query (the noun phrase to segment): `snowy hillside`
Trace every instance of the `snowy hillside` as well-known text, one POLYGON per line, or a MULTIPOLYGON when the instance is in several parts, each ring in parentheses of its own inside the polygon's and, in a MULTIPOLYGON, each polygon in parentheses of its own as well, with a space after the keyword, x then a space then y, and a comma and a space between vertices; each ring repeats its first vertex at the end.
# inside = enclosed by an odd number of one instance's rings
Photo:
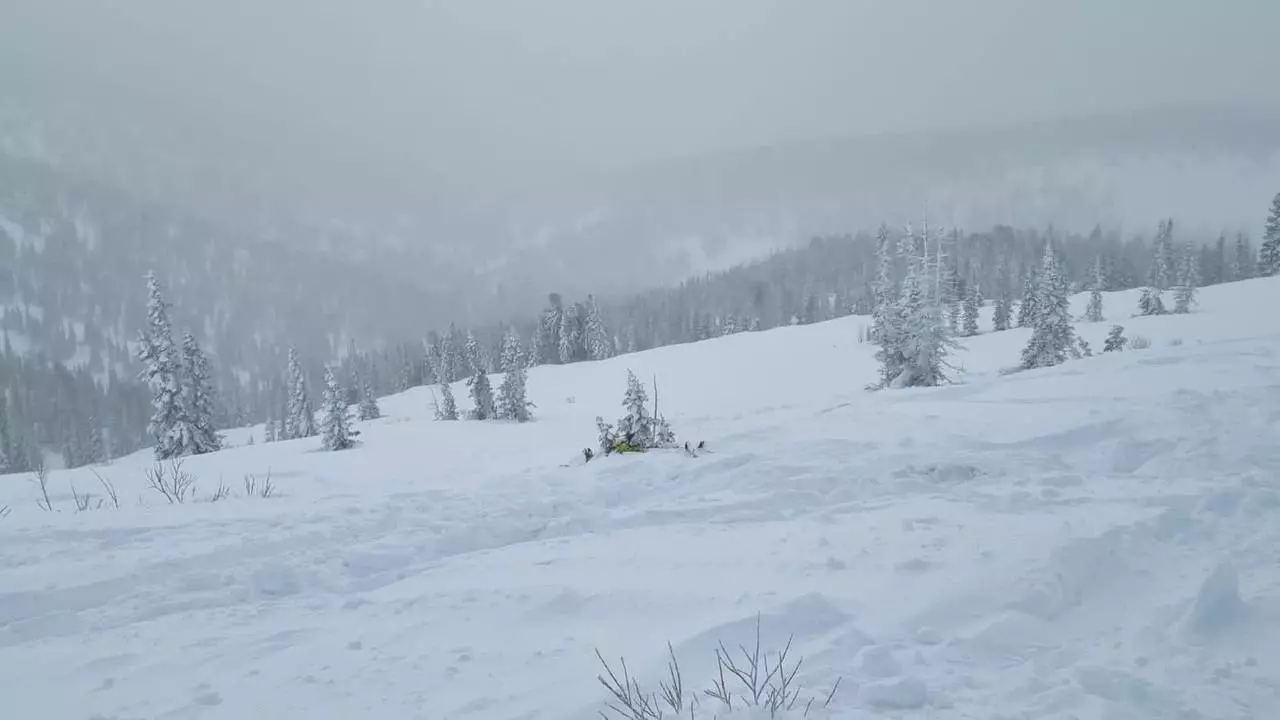
MULTIPOLYGON (((261 428, 228 433, 237 446, 255 434, 258 444, 187 461, 203 500, 225 481, 236 497, 172 506, 145 486, 145 453, 95 469, 119 488, 121 506, 76 514, 70 491, 102 493, 89 468, 50 475, 55 514, 37 509, 37 489, 23 477, 0 478, 0 628, 4 705, 15 718, 370 718, 586 720, 603 708, 595 648, 656 683, 669 639, 691 688, 709 686, 715 644, 745 642, 760 613, 765 644, 779 648, 792 633, 805 692, 823 696, 842 677, 829 718, 1280 718, 1280 445, 1280 317, 1259 310, 1280 304, 1280 278, 1208 287, 1195 315, 1134 319, 1135 293, 1107 295, 1104 313, 1153 345, 1008 376, 1028 331, 985 334, 967 342, 960 385, 928 390, 866 392, 876 373, 872 347, 856 342, 864 317, 732 336, 594 363, 535 368, 528 381, 538 420, 530 425, 434 422, 427 387, 383 400, 384 419, 361 425, 363 445, 345 453, 319 453, 317 439, 261 445, 261 428), (710 452, 695 459, 673 451, 582 462, 581 448, 595 444, 594 416, 618 417, 627 367, 658 382, 661 408, 682 439, 707 441, 710 452), (270 499, 243 496, 243 477, 269 474, 278 492, 270 499)), ((1111 322, 1077 327, 1098 352, 1111 322)))

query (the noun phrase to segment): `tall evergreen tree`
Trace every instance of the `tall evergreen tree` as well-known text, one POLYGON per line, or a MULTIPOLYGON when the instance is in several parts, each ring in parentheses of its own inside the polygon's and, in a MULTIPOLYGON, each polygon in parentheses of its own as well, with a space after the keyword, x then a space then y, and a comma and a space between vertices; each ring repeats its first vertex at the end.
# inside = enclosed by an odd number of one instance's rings
POLYGON ((877 234, 877 273, 873 289, 873 299, 871 341, 877 345, 876 359, 880 364, 880 386, 887 386, 901 373, 904 363, 901 340, 901 319, 893 276, 895 259, 891 246, 887 226, 882 224, 877 234))
MULTIPOLYGON (((948 331, 944 314, 942 280, 939 266, 935 264, 931 272, 927 255, 929 235, 926 223, 921 240, 921 254, 912 260, 903 282, 899 312, 902 319, 902 350, 904 358, 904 369, 892 383, 892 387, 926 387, 940 385, 950 381, 946 373, 950 367, 946 360, 950 351, 958 347, 948 331)), ((937 263, 942 263, 941 251, 939 247, 937 263)))
POLYGON ((381 413, 377 398, 368 380, 364 380, 360 388, 360 398, 358 408, 358 419, 364 421, 377 419, 381 417, 381 413))
POLYGON ((1280 193, 1277 193, 1272 202, 1271 208, 1264 228, 1263 241, 1260 247, 1258 264, 1261 273, 1269 276, 1280 274, 1280 193))
POLYGON ((184 413, 179 360, 174 344, 168 311, 170 306, 164 299, 160 285, 154 274, 149 272, 147 276, 148 295, 147 312, 147 325, 139 340, 138 358, 143 366, 140 376, 152 391, 152 415, 147 430, 154 440, 154 451, 157 459, 163 460, 181 456, 190 443, 191 428, 184 413))
POLYGON ((436 419, 444 421, 455 421, 459 419, 459 414, 455 398, 449 383, 443 382, 439 384, 441 392, 441 400, 436 412, 436 419))
POLYGON ((1179 259, 1177 286, 1175 290, 1175 313, 1184 314, 1189 312, 1195 298, 1196 291, 1201 281, 1198 255, 1189 242, 1183 249, 1179 259))
POLYGON ((993 325, 995 331, 1004 331, 1010 328, 1012 313, 1012 301, 1007 291, 1003 291, 993 307, 993 325))
POLYGON ((359 433, 351 428, 351 419, 345 393, 338 383, 332 368, 326 368, 325 379, 325 388, 322 395, 323 417, 321 424, 322 449, 329 451, 345 450, 353 446, 355 438, 359 433))
POLYGON ((627 378, 627 388, 623 403, 626 413, 617 425, 617 436, 625 441, 633 447, 642 449, 652 447, 654 440, 654 423, 647 407, 648 399, 646 390, 632 371, 628 369, 627 378))
POLYGON ((1036 301, 1038 310, 1032 336, 1022 353, 1022 367, 1026 369, 1048 367, 1065 362, 1074 345, 1074 332, 1071 324, 1067 281, 1060 268, 1052 246, 1047 246, 1039 275, 1039 285, 1036 301))
POLYGON ((978 319, 983 300, 980 289, 977 283, 971 283, 966 294, 963 305, 963 315, 962 336, 970 337, 978 335, 978 319))
POLYGON ((483 360, 481 347, 479 342, 471 330, 467 330, 464 349, 468 373, 470 376, 485 371, 485 366, 483 360))
POLYGON ((1028 272, 1024 279, 1023 292, 1017 315, 1017 326, 1022 327, 1031 327, 1035 325, 1038 309, 1036 305, 1037 295, 1040 282, 1037 269, 1033 266, 1028 272))
POLYGON ((1173 223, 1172 219, 1160 221, 1158 230, 1152 246, 1152 259, 1149 277, 1149 285, 1158 290, 1164 291, 1171 287, 1171 282, 1174 277, 1174 250, 1172 241, 1173 223))
POLYGON ((540 361, 545 364, 556 364, 561 362, 561 332, 564 310, 561 296, 556 293, 551 293, 548 298, 550 306, 544 310, 539 322, 538 335, 535 344, 541 352, 540 361))
POLYGON ((585 338, 585 344, 588 358, 592 360, 602 360, 611 357, 613 353, 613 344, 603 322, 598 304, 593 296, 589 295, 585 308, 584 326, 585 338))
POLYGON ((500 357, 500 370, 505 373, 519 368, 523 369, 526 365, 520 335, 514 327, 509 327, 504 335, 502 349, 500 357))
POLYGON ((316 436, 317 431, 315 424, 315 416, 308 390, 305 374, 295 348, 290 347, 288 357, 289 394, 288 403, 288 414, 286 418, 285 433, 286 439, 296 439, 316 436))
POLYGON ((1252 245, 1248 235, 1242 231, 1237 233, 1234 254, 1232 262, 1232 280, 1242 280, 1254 277, 1256 265, 1252 245))
POLYGON ((1084 319, 1089 322, 1103 322, 1103 305, 1102 290, 1105 285, 1101 255, 1095 259, 1090 288, 1090 297, 1084 319))
POLYGON ((185 389, 185 413, 191 426, 190 445, 186 450, 188 454, 204 454, 222 449, 222 437, 217 433, 215 423, 216 404, 209 362, 193 335, 189 332, 184 334, 182 348, 185 389))
POLYGON ((559 359, 562 364, 572 363, 582 358, 584 345, 581 330, 581 322, 578 305, 574 304, 565 308, 561 314, 561 322, 559 334, 559 359))
POLYGON ((496 415, 495 403, 491 385, 487 375, 482 371, 476 373, 468 382, 474 407, 469 416, 473 419, 480 420, 493 419, 496 415))
POLYGON ((526 388, 527 378, 526 370, 518 360, 505 374, 499 389, 496 411, 499 418, 523 423, 531 419, 530 409, 534 406, 528 401, 526 388))

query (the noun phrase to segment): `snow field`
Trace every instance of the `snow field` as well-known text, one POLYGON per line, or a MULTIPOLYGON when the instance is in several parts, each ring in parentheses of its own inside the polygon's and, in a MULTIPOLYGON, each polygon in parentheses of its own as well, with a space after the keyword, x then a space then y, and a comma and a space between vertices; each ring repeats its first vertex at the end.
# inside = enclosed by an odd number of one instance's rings
MULTIPOLYGON (((171 505, 145 487, 146 452, 96 469, 119 487, 123 507, 74 514, 69 487, 100 493, 88 468, 50 474, 56 514, 40 512, 25 477, 0 477, 0 599, 0 696, 16 718, 532 718, 586 720, 603 707, 595 649, 656 684, 671 641, 692 689, 708 686, 717 645, 751 641, 759 614, 765 646, 777 649, 792 635, 805 689, 821 697, 842 676, 830 718, 1280 718, 1280 360, 1280 319, 1257 311, 1280 301, 1280 281, 1267 279, 1206 288, 1193 315, 1134 319, 1136 292, 1107 294, 1104 314, 1153 342, 1152 348, 1072 361, 1058 368, 1009 374, 1030 331, 1014 330, 965 340, 963 383, 945 388, 868 393, 876 374, 872 347, 855 341, 865 317, 722 338, 598 362, 534 369, 528 381, 537 419, 529 425, 433 422, 429 387, 381 400, 384 419, 360 424, 362 445, 348 452, 319 453, 319 438, 261 445, 261 428, 227 433, 237 446, 252 432, 260 443, 186 461, 204 499, 223 481, 240 496, 244 474, 271 475, 279 496, 171 505), (595 444, 594 416, 618 417, 627 368, 658 384, 660 406, 681 439, 707 440, 711 452, 693 460, 676 451, 582 462, 580 448, 595 444)), ((1076 326, 1097 353, 1112 322, 1076 326)))

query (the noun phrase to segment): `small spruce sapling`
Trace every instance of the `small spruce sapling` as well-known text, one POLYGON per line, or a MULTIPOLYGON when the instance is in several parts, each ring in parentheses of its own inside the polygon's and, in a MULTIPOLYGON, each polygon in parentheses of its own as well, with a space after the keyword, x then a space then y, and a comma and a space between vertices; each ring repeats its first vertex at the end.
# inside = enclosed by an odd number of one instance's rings
POLYGON ((1103 352, 1108 352, 1123 351, 1129 340, 1123 336, 1124 327, 1118 325, 1113 325, 1110 329, 1109 333, 1104 343, 1103 352))

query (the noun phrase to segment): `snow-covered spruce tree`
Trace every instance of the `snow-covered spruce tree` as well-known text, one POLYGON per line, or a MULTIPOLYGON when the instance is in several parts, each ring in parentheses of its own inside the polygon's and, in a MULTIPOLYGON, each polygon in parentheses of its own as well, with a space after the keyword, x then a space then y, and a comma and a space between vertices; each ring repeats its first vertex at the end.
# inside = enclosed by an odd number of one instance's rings
POLYGON ((882 225, 877 233, 877 275, 872 289, 873 295, 872 324, 869 339, 878 346, 875 357, 880 364, 880 386, 885 387, 901 374, 904 363, 901 344, 901 318, 896 289, 893 277, 895 259, 890 244, 888 227, 882 225))
POLYGON ((187 452, 191 454, 203 454, 222 450, 223 437, 216 431, 215 417, 217 404, 212 383, 212 374, 208 359, 191 333, 187 332, 183 336, 182 351, 185 386, 185 413, 192 427, 187 452))
POLYGON ((1034 327, 1038 310, 1036 303, 1039 285, 1038 270, 1033 266, 1025 276, 1022 296, 1017 315, 1017 326, 1022 327, 1034 327))
POLYGON ((321 427, 322 448, 327 451, 345 450, 353 446, 355 438, 359 433, 351 428, 351 419, 345 393, 338 383, 332 368, 326 368, 325 379, 325 387, 322 398, 323 412, 321 427))
POLYGON ((993 310, 993 326, 995 331, 1004 331, 1009 329, 1012 317, 1012 299, 1007 291, 1002 291, 995 303, 993 310))
POLYGON ((1263 240, 1259 250, 1258 266, 1261 273, 1270 276, 1280 274, 1280 193, 1277 193, 1273 200, 1264 228, 1263 240))
POLYGON ((309 395, 305 374, 295 348, 290 347, 288 354, 288 412, 285 423, 285 439, 296 439, 316 436, 318 432, 315 423, 315 414, 309 395))
POLYGON ((496 414, 495 402, 491 385, 488 376, 481 370, 475 374, 468 382, 474 407, 469 416, 472 420, 486 420, 495 418, 496 414))
POLYGON ((556 364, 560 362, 560 332, 563 321, 562 317, 564 310, 561 296, 557 293, 551 293, 548 297, 549 307, 544 310, 539 320, 539 325, 536 331, 533 345, 538 352, 535 356, 538 363, 547 364, 556 364))
MULTIPOLYGON (((931 274, 926 254, 912 259, 903 282, 899 312, 902 319, 902 346, 904 365, 898 377, 892 382, 891 387, 924 387, 940 385, 950 381, 945 372, 951 368, 946 361, 947 354, 958 346, 947 331, 942 300, 943 292, 940 274, 936 265, 931 274)), ((922 252, 927 254, 927 224, 922 252)))
POLYGON ((978 324, 979 314, 983 301, 980 289, 976 283, 972 283, 965 296, 963 307, 962 337, 971 337, 978 335, 978 324))
POLYGON ((158 461, 182 456, 188 447, 191 429, 184 412, 180 374, 181 368, 177 350, 174 345, 168 312, 169 304, 165 301, 158 280, 150 271, 147 275, 148 295, 147 326, 139 338, 138 358, 143 367, 139 377, 148 384, 152 394, 152 415, 147 430, 155 441, 154 452, 158 461))
POLYGON ((634 448, 641 449, 652 447, 654 443, 654 422, 647 408, 648 398, 646 390, 632 371, 627 370, 627 388, 623 402, 626 413, 617 424, 616 434, 618 438, 634 448))
POLYGON ((589 295, 585 308, 584 328, 585 336, 585 347, 589 360, 602 360, 613 356, 613 344, 606 329, 597 303, 593 295, 589 295))
POLYGON ((1200 284, 1200 273, 1198 253, 1191 244, 1187 243, 1183 249, 1179 259, 1178 279, 1174 294, 1175 303, 1174 312, 1178 314, 1188 314, 1194 301, 1197 289, 1200 284))
POLYGON ((1254 277, 1256 267, 1252 245, 1248 235, 1241 230, 1236 237, 1235 249, 1232 262, 1232 275, 1234 280, 1242 280, 1254 277))
POLYGON ((527 366, 519 333, 514 327, 510 327, 505 331, 500 358, 500 370, 505 373, 518 368, 523 368, 527 366))
POLYGON ((479 342, 472 331, 467 329, 464 350, 465 361, 468 374, 472 376, 485 371, 483 360, 481 347, 479 342))
POLYGON ((598 432, 598 442, 601 452, 605 454, 609 454, 614 450, 617 438, 612 424, 606 423, 602 416, 596 416, 596 424, 598 432))
POLYGON ((1139 315, 1146 316, 1157 315, 1161 315, 1167 312, 1162 299, 1162 292, 1159 288, 1151 287, 1144 287, 1141 292, 1139 303, 1139 315))
POLYGON ((358 406, 358 419, 362 421, 374 420, 381 417, 381 412, 375 394, 367 380, 363 380, 360 389, 360 400, 358 406))
POLYGON ((1027 369, 1049 367, 1063 363, 1074 348, 1074 333, 1071 323, 1069 308, 1068 283, 1060 269, 1052 246, 1047 246, 1039 274, 1039 284, 1036 300, 1037 313, 1032 336, 1022 353, 1022 368, 1027 369))
POLYGON ((1110 329, 1109 333, 1104 343, 1103 352, 1108 352, 1123 351, 1128 341, 1123 335, 1124 328, 1119 325, 1113 325, 1110 329))
POLYGON ((1171 218, 1160 222, 1157 233, 1152 245, 1152 260, 1149 275, 1149 286, 1161 291, 1169 289, 1174 275, 1174 251, 1172 241, 1173 222, 1171 218))
POLYGON ((527 380, 527 370, 518 362, 514 367, 507 371, 499 388, 496 411, 499 418, 523 423, 531 419, 530 409, 534 406, 527 398, 526 384, 527 380))
POLYGON ((1090 286, 1090 296, 1085 315, 1086 322, 1100 322, 1104 320, 1102 291, 1105 285, 1101 255, 1095 258, 1090 286))
POLYGON ((583 328, 583 310, 580 304, 575 303, 564 308, 560 316, 561 320, 558 351, 561 364, 566 364, 579 361, 586 358, 583 328))
POLYGON ((439 385, 441 392, 441 400, 436 411, 436 419, 443 421, 454 421, 459 420, 459 414, 455 399, 450 384, 442 381, 439 385))

